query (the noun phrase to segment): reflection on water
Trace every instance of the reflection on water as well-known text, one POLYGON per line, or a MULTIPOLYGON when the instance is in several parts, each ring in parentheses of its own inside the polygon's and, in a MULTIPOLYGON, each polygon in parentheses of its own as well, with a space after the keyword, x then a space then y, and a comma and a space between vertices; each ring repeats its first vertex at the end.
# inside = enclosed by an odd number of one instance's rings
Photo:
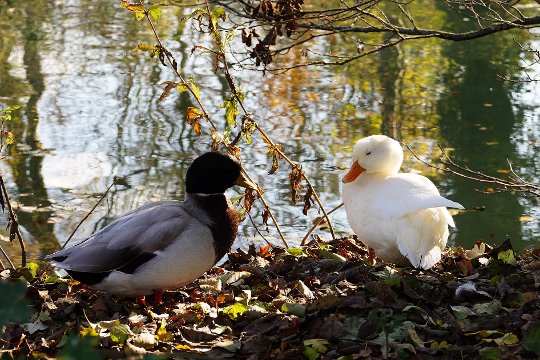
MULTIPOLYGON (((156 84, 173 78, 170 70, 132 50, 139 42, 154 43, 144 23, 137 22, 112 1, 0 1, 0 50, 0 106, 22 104, 23 108, 12 124, 17 143, 0 166, 16 202, 24 235, 31 243, 31 257, 39 257, 62 244, 117 175, 124 179, 81 227, 76 237, 83 238, 121 214, 151 200, 183 198, 183 176, 192 159, 209 148, 209 136, 196 136, 183 119, 185 109, 194 104, 186 94, 169 96, 161 105, 155 104, 163 88, 156 84)), ((496 174, 510 160, 522 176, 539 182, 539 132, 538 92, 533 86, 502 83, 496 75, 516 72, 514 64, 522 55, 511 40, 517 32, 470 43, 454 44, 428 40, 391 49, 346 67, 316 70, 299 68, 279 77, 244 71, 235 73, 247 96, 246 104, 273 138, 279 141, 293 160, 301 162, 328 209, 340 204, 340 177, 350 160, 349 155, 354 141, 362 136, 383 132, 404 140, 431 162, 437 159, 436 143, 452 149, 451 156, 473 168, 496 174)), ((443 194, 471 208, 485 207, 484 211, 469 210, 455 217, 459 228, 452 243, 469 246, 478 239, 502 241, 508 234, 519 248, 539 243, 539 207, 527 200, 509 194, 488 195, 474 191, 482 185, 434 172, 408 157, 405 166, 429 175, 440 187, 443 194), (522 215, 533 216, 533 222, 519 223, 522 215)), ((228 94, 225 78, 212 72, 212 65, 202 57, 190 56, 192 46, 207 41, 192 28, 178 21, 179 9, 168 12, 158 24, 164 38, 177 55, 180 67, 200 85, 202 98, 216 121, 223 125, 224 117, 220 104, 228 94)), ((301 239, 317 213, 313 209, 307 218, 291 202, 285 163, 274 176, 266 176, 270 166, 266 146, 256 135, 253 145, 242 150, 246 168, 255 173, 287 237, 301 239)), ((434 19, 460 26, 460 20, 433 5, 425 10, 437 15, 434 19)), ((240 244, 258 240, 250 223, 242 224, 240 244)), ((333 216, 339 233, 349 231, 343 210, 333 216)), ((292 50, 282 61, 296 62, 301 54, 292 50)), ((320 47, 349 46, 346 42, 337 41, 320 47)))

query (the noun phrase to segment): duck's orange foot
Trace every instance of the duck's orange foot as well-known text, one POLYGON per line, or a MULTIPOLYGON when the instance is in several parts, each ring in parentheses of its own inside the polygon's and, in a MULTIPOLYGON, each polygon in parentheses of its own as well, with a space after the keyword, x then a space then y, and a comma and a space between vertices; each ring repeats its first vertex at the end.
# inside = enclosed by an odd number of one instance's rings
POLYGON ((163 299, 162 294, 163 296, 163 290, 159 289, 161 290, 155 290, 153 296, 152 302, 150 303, 146 300, 145 296, 137 296, 135 300, 137 304, 147 307, 155 306, 163 303, 163 299))
POLYGON ((142 296, 137 296, 135 299, 136 303, 142 306, 149 306, 149 304, 146 300, 144 295, 142 296))
POLYGON ((376 261, 375 260, 376 254, 374 249, 370 247, 368 247, 368 262, 373 265, 374 265, 376 261))

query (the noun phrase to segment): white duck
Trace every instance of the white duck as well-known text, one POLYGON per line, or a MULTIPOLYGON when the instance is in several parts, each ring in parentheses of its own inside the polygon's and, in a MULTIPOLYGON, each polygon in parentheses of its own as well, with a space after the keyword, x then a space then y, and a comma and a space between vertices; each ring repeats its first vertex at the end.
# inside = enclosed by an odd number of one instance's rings
POLYGON ((462 205, 441 196, 433 183, 426 177, 410 173, 398 173, 403 160, 403 150, 398 142, 384 135, 374 135, 359 140, 353 148, 353 165, 343 179, 343 189, 342 196, 349 223, 353 231, 364 244, 374 250, 376 255, 386 261, 399 263, 406 258, 416 268, 429 269, 441 259, 442 252, 446 245, 449 233, 448 226, 456 227, 452 218, 446 207, 463 209, 462 205))
POLYGON ((190 283, 207 271, 227 253, 236 237, 238 222, 237 212, 223 192, 236 184, 244 187, 255 188, 243 175, 238 161, 228 156, 215 152, 209 152, 195 159, 186 173, 186 197, 184 201, 162 201, 147 204, 124 215, 79 244, 47 256, 53 264, 66 270, 74 279, 100 290, 120 295, 133 296, 147 295, 165 289, 176 288, 190 283))

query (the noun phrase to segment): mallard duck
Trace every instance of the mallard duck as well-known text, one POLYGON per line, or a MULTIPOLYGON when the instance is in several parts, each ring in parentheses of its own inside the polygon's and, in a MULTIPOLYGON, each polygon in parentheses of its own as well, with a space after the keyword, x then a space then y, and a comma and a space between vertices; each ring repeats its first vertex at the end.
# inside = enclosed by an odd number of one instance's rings
POLYGON ((56 266, 65 269, 73 278, 96 289, 114 294, 129 296, 144 296, 163 289, 177 288, 192 282, 212 267, 229 251, 236 236, 239 218, 235 209, 225 194, 225 190, 235 185, 255 189, 255 185, 245 178, 238 161, 229 156, 214 152, 208 152, 195 159, 188 169, 185 180, 186 196, 184 201, 162 201, 146 204, 122 216, 85 240, 75 246, 61 250, 46 257, 56 266))
POLYGON ((441 196, 433 183, 426 177, 410 173, 398 173, 403 160, 403 152, 400 143, 384 135, 374 135, 359 140, 354 147, 352 157, 352 166, 343 179, 343 190, 342 195, 349 224, 354 232, 364 244, 374 250, 377 256, 386 261, 403 264, 405 258, 416 268, 429 269, 441 259, 442 252, 446 245, 449 234, 449 226, 455 227, 452 217, 446 207, 463 209, 462 205, 441 196))

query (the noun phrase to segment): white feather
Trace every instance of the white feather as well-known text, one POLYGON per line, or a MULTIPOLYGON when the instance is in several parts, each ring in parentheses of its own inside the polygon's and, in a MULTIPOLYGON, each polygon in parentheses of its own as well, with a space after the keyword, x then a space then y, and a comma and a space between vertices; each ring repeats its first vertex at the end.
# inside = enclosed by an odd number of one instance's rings
POLYGON ((378 256, 385 260, 399 263, 405 257, 414 266, 418 268, 429 269, 441 259, 442 251, 446 245, 449 233, 448 226, 456 226, 446 207, 464 209, 461 204, 442 197, 433 183, 424 176, 408 173, 397 173, 403 157, 401 147, 396 141, 384 136, 371 136, 357 142, 352 158, 365 170, 354 181, 344 184, 342 194, 349 224, 360 240, 373 249, 378 256))

